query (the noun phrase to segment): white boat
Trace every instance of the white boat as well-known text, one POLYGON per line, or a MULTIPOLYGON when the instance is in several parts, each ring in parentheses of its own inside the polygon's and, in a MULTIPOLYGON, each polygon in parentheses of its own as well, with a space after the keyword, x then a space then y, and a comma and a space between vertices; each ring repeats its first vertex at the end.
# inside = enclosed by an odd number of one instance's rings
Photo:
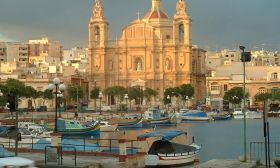
POLYGON ((185 145, 172 142, 170 141, 174 138, 183 134, 186 135, 186 133, 181 131, 166 131, 162 132, 154 132, 140 135, 137 137, 144 138, 155 137, 159 137, 162 139, 160 140, 154 141, 152 145, 147 153, 145 157, 145 166, 149 167, 152 166, 167 166, 165 167, 174 166, 178 166, 192 164, 194 163, 197 155, 201 147, 193 143, 189 145, 185 145))
POLYGON ((112 125, 109 124, 108 121, 100 120, 95 120, 97 121, 91 120, 93 121, 89 121, 84 124, 86 127, 90 127, 97 124, 98 122, 100 126, 100 131, 103 132, 112 132, 116 130, 117 129, 117 125, 116 124, 112 125))
POLYGON ((107 122, 109 121, 100 121, 100 131, 103 132, 113 132, 117 129, 117 125, 115 124, 116 125, 111 125, 107 122))
MULTIPOLYGON (((263 116, 264 115, 260 112, 250 111, 246 111, 245 114, 246 119, 261 119, 263 116)), ((244 119, 244 113, 243 113, 241 108, 236 108, 235 110, 234 108, 233 117, 235 119, 244 119)))

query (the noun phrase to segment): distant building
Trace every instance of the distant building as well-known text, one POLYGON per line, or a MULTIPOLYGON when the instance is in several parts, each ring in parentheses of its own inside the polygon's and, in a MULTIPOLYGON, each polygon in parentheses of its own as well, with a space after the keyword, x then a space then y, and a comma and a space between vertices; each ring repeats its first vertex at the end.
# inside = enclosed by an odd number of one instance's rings
MULTIPOLYGON (((215 71, 215 76, 207 77, 207 81, 208 99, 212 108, 218 108, 222 109, 224 104, 223 99, 224 94, 229 90, 234 87, 243 87, 243 68, 242 62, 236 62, 230 65, 225 65, 217 67, 215 71)), ((248 102, 246 102, 249 107, 256 107, 259 105, 255 100, 256 94, 261 93, 269 92, 280 89, 280 68, 275 66, 251 66, 249 62, 246 67, 246 90, 249 94, 248 102)))
POLYGON ((91 88, 93 88, 96 80, 96 85, 103 89, 107 87, 118 85, 126 87, 137 87, 143 90, 148 87, 158 91, 162 98, 165 89, 169 87, 176 87, 185 84, 191 84, 195 86, 196 100, 203 101, 205 93, 201 88, 205 88, 205 70, 204 66, 205 55, 205 51, 196 47, 193 48, 192 41, 192 22, 187 10, 188 4, 183 0, 178 0, 174 17, 169 17, 164 11, 162 5, 161 0, 152 0, 152 5, 150 9, 142 19, 140 17, 124 27, 121 37, 114 41, 109 41, 109 24, 104 15, 105 11, 101 0, 97 0, 93 9, 93 15, 89 23, 89 68, 91 88))
POLYGON ((76 62, 80 63, 80 62, 84 63, 88 63, 88 50, 89 49, 80 47, 77 47, 73 48, 69 50, 64 50, 63 53, 63 61, 69 63, 78 63, 76 62))
POLYGON ((17 62, 20 68, 21 67, 26 67, 28 63, 28 59, 29 57, 28 53, 29 49, 28 48, 28 44, 19 42, 0 42, 0 62, 17 62))
POLYGON ((33 40, 29 40, 29 61, 32 65, 33 64, 37 62, 43 63, 48 62, 46 63, 56 64, 61 62, 62 60, 63 47, 62 47, 61 43, 56 41, 52 41, 45 37, 41 38, 43 39, 33 40))

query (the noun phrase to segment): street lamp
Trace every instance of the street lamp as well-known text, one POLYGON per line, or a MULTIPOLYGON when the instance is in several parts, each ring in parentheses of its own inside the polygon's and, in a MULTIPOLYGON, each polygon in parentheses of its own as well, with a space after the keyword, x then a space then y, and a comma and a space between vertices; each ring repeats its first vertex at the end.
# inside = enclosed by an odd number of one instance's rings
POLYGON ((126 103, 126 113, 128 113, 128 97, 129 99, 128 94, 125 94, 124 99, 125 97, 126 103))
POLYGON ((246 135, 246 84, 245 82, 246 78, 245 74, 246 74, 245 68, 246 62, 250 62, 251 60, 251 53, 249 52, 244 52, 245 48, 244 46, 241 46, 239 47, 242 52, 241 55, 241 60, 243 63, 243 107, 244 123, 244 160, 246 163, 247 157, 247 145, 246 138, 247 140, 246 135))
POLYGON ((185 97, 186 101, 186 107, 188 110, 188 103, 189 97, 187 96, 185 97))
POLYGON ((57 112, 58 108, 57 110, 58 102, 58 100, 57 100, 59 91, 63 91, 65 90, 65 86, 64 84, 60 84, 60 79, 58 78, 54 78, 53 81, 54 82, 48 85, 48 90, 53 91, 51 90, 55 89, 55 124, 54 133, 57 133, 58 130, 57 125, 57 114, 58 110, 57 112))
POLYGON ((58 104, 59 108, 59 118, 61 118, 61 106, 60 108, 61 101, 63 97, 63 95, 61 91, 58 91, 57 97, 59 100, 58 104))
POLYGON ((100 116, 101 114, 102 108, 101 110, 102 106, 101 108, 102 104, 102 101, 103 95, 101 90, 99 93, 99 96, 98 96, 100 100, 100 116))
POLYGON ((171 96, 169 95, 167 95, 168 105, 168 113, 169 111, 169 106, 171 102, 171 96))

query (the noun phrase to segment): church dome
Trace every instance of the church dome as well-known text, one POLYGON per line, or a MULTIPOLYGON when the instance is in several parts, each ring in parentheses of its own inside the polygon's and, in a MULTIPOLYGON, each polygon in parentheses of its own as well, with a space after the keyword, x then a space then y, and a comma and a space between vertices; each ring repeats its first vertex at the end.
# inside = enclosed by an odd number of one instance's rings
POLYGON ((164 12, 162 11, 161 6, 161 0, 152 0, 152 7, 150 11, 145 15, 143 19, 147 20, 154 19, 168 19, 168 15, 164 12))

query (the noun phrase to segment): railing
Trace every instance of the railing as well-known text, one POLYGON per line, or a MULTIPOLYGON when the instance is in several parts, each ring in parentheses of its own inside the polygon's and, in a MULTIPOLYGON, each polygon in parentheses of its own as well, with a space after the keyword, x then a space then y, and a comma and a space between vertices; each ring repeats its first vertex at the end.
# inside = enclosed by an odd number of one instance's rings
MULTIPOLYGON (((265 143, 263 142, 250 142, 250 156, 251 160, 256 160, 265 161, 265 143)), ((270 156, 271 160, 276 160, 274 159, 280 155, 280 142, 270 142, 269 144, 270 152, 270 156)))
MULTIPOLYGON (((78 137, 69 137, 65 138, 62 138, 62 146, 66 148, 70 146, 75 148, 77 152, 88 152, 105 153, 113 156, 117 156, 119 153, 119 139, 106 139, 94 138, 82 137, 84 138, 78 137), (68 142, 65 140, 69 140, 68 142)), ((22 138, 22 140, 18 142, 18 148, 21 149, 25 149, 44 150, 46 146, 50 146, 51 145, 51 141, 47 141, 46 139, 50 139, 50 137, 30 137, 26 138, 22 138), (42 139, 45 139, 45 141, 41 142, 38 141, 42 139)), ((127 154, 129 155, 133 155, 137 153, 140 149, 136 140, 126 140, 126 146, 127 154)), ((15 142, 14 137, 10 137, 6 138, 1 138, 1 143, 4 145, 2 146, 8 148, 12 149, 15 148, 15 142)))
POLYGON ((64 148, 73 149, 72 151, 74 152, 74 162, 76 167, 77 163, 77 155, 76 148, 73 146, 61 147, 63 146, 45 146, 45 165, 47 164, 48 160, 51 161, 52 161, 51 157, 54 157, 53 161, 54 159, 58 164, 59 165, 63 165, 63 154, 64 150, 63 150, 64 148), (50 152, 48 154, 48 148, 55 149, 56 149, 56 151, 50 152))

